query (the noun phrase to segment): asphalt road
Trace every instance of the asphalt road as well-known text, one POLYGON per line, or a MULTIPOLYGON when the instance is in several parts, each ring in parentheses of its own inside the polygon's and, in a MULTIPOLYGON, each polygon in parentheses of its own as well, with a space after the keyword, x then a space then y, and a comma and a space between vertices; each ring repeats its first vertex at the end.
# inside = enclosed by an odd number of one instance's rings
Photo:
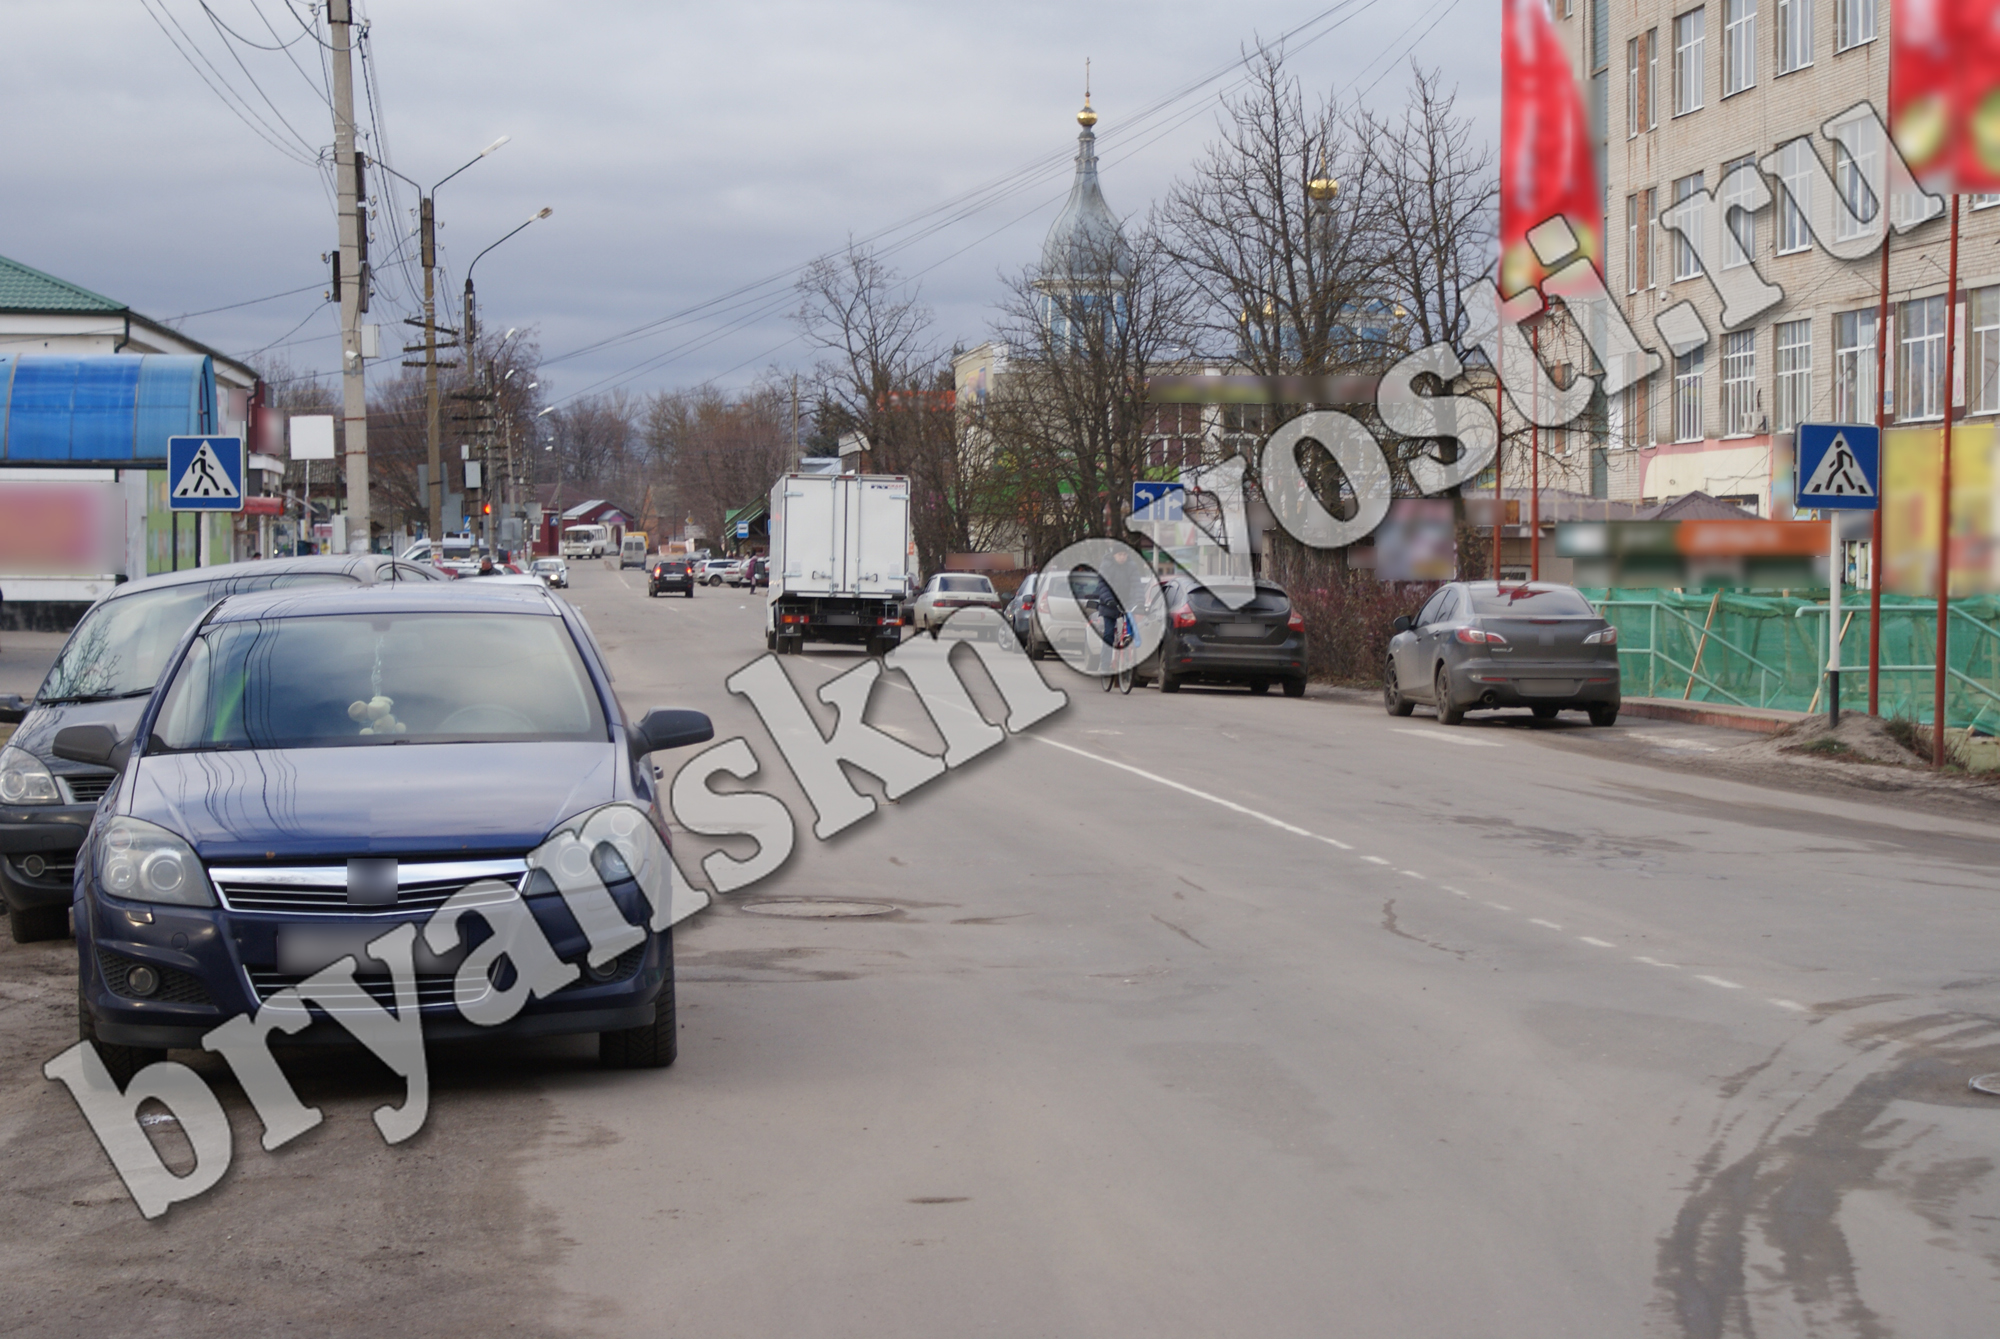
MULTIPOLYGON (((429 1125, 408 1145, 384 1147, 367 1113, 398 1090, 366 1059, 312 1055, 286 1064, 327 1124, 270 1155, 239 1097, 235 1167, 217 1190, 141 1223, 67 1097, 38 1067, 69 1041, 69 946, 0 949, 0 1140, 8 1169, 0 1219, 0 1334, 510 1333, 747 1336, 1932 1336, 1990 1333, 2000 1296, 2000 1100, 1969 1091, 1970 1076, 2000 1069, 2000 826, 1975 817, 1724 779, 1699 769, 1720 732, 1630 719, 1609 731, 1506 719, 1451 729, 1334 695, 1297 701, 1218 690, 1118 697, 1044 662, 1067 708, 823 843, 753 710, 722 681, 762 653, 761 605, 738 591, 648 601, 639 574, 586 568, 572 590, 614 666, 627 707, 695 706, 749 741, 766 768, 752 783, 792 799, 801 842, 785 867, 676 931, 683 1036, 678 1064, 663 1073, 600 1073, 587 1040, 455 1049, 440 1058, 429 1125), (881 915, 798 917, 842 903, 876 903, 881 915)), ((892 678, 875 690, 873 721, 920 748, 941 744, 910 691, 892 678)), ((859 663, 857 653, 821 647, 779 663, 805 691, 859 663)), ((686 836, 683 865, 716 843, 686 836)))

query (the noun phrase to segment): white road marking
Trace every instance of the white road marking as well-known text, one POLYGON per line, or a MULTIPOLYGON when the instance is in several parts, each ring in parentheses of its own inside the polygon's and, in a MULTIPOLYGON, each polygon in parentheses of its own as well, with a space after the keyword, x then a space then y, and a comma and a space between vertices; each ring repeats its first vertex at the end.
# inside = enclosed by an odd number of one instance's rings
POLYGON ((1563 927, 1559 924, 1543 919, 1535 918, 1531 918, 1530 923, 1554 930, 1560 931, 1563 927))
POLYGON ((1646 956, 1634 956, 1634 961, 1650 965, 1674 970, 1678 970, 1678 965, 1657 960, 1646 956))
POLYGON ((1743 989, 1743 985, 1721 978, 1708 975, 1697 975, 1696 979, 1722 988, 1734 990, 1743 989))
POLYGON ((1471 738, 1454 734, 1446 734, 1436 730, 1408 729, 1392 728, 1390 732, 1460 745, 1486 747, 1503 747, 1498 742, 1471 738))
POLYGON ((1421 873, 1411 870, 1400 870, 1399 873, 1403 876, 1413 878, 1421 881, 1425 878, 1421 873))
POLYGON ((1461 897, 1469 897, 1469 894, 1461 890, 1444 885, 1445 890, 1461 897))
POLYGON ((1808 1012, 1807 1006, 1797 1002, 1786 999, 1772 997, 1767 1001, 1773 1005, 1789 1011, 1802 1012, 1808 1012))
POLYGON ((1306 829, 1248 807, 1131 765, 1055 740, 1044 735, 1037 734, 1032 737, 1046 744, 1127 772, 1293 834, 1323 840, 1330 840, 1306 829))
POLYGON ((1384 866, 1391 864, 1386 859, 1374 856, 1363 856, 1359 858, 1368 863, 1384 866))
POLYGON ((1345 851, 1350 851, 1354 848, 1349 844, 1330 837, 1322 836, 1318 836, 1318 840, 1345 851))
POLYGON ((1613 943, 1590 936, 1577 936, 1581 941, 1598 947, 1607 948, 1611 948, 1616 947, 1613 943))
POLYGON ((1513 908, 1504 904, 1489 901, 1485 904, 1493 908, 1508 912, 1512 912, 1513 908))

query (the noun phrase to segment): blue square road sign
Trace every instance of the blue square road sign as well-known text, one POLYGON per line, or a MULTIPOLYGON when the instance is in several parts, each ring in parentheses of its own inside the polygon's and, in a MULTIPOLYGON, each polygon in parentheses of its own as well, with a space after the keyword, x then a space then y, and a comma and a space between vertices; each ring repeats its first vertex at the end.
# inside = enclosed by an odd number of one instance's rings
POLYGON ((1829 510, 1875 510, 1880 504, 1880 436, 1878 427, 1870 425, 1836 424, 1801 424, 1797 430, 1796 507, 1829 510))
POLYGON ((241 437, 208 436, 174 436, 168 438, 168 486, 170 511, 239 511, 243 510, 244 453, 241 437))
POLYGON ((1167 505, 1163 508, 1160 519, 1171 520, 1182 520, 1181 501, 1185 491, 1184 486, 1181 482, 1136 480, 1133 484, 1133 514, 1139 513, 1160 500, 1167 499, 1167 505))

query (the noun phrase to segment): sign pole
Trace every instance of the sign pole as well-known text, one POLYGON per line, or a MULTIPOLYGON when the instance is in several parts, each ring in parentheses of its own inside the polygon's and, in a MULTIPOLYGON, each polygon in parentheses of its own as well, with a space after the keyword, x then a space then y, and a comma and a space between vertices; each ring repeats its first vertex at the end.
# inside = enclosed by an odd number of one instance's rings
POLYGON ((1960 222, 1960 197, 1954 192, 1952 200, 1946 311, 1944 378, 1944 424, 1941 448, 1941 466, 1937 597, 1933 735, 1933 767, 1943 767, 1946 755, 1945 740, 1949 599, 1949 569, 1953 419, 1952 389, 1955 340, 1960 222))
POLYGON ((1829 727, 1838 728, 1840 714, 1841 616, 1841 603, 1844 574, 1844 558, 1838 510, 1825 512, 1829 527, 1830 549, 1829 573, 1830 577, 1828 636, 1829 654, 1827 665, 1829 700, 1829 727))
MULTIPOLYGON (((1870 595, 1868 686, 1868 714, 1879 715, 1879 680, 1881 657, 1881 599, 1884 537, 1882 511, 1879 502, 1872 516, 1869 561, 1870 595)), ((1875 419, 1882 451, 1886 454, 1886 396, 1885 369, 1890 243, 1893 233, 1885 214, 1883 218, 1883 236, 1878 307, 1875 335, 1877 402, 1875 419)))

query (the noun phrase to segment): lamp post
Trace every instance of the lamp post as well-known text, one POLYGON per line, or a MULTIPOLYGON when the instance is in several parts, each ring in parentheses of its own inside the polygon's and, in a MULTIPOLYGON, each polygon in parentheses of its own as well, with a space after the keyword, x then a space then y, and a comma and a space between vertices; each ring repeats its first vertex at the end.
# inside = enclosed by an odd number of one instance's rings
MULTIPOLYGON (((419 191, 420 258, 424 273, 424 343, 419 346, 405 346, 404 353, 424 353, 422 362, 403 361, 403 365, 425 367, 427 458, 429 474, 429 524, 433 558, 442 556, 444 488, 440 452, 440 425, 437 378, 437 328, 435 320, 435 237, 434 196, 442 185, 503 146, 511 137, 503 135, 425 192, 419 183, 378 160, 377 165, 419 191)), ((406 323, 419 324, 412 318, 406 318, 406 323)))
MULTIPOLYGON (((497 398, 490 389, 482 395, 477 357, 477 332, 476 299, 473 275, 476 266, 487 254, 537 221, 548 218, 553 212, 552 207, 544 207, 477 254, 467 268, 464 289, 464 329, 462 340, 466 353, 469 395, 484 398, 497 398)), ((482 490, 489 504, 494 492, 486 471, 490 464, 486 458, 487 436, 482 426, 482 490)), ((490 510, 482 510, 485 518, 485 548, 492 550, 492 523, 490 510)), ((489 360, 488 377, 490 381, 491 365, 489 360)))

